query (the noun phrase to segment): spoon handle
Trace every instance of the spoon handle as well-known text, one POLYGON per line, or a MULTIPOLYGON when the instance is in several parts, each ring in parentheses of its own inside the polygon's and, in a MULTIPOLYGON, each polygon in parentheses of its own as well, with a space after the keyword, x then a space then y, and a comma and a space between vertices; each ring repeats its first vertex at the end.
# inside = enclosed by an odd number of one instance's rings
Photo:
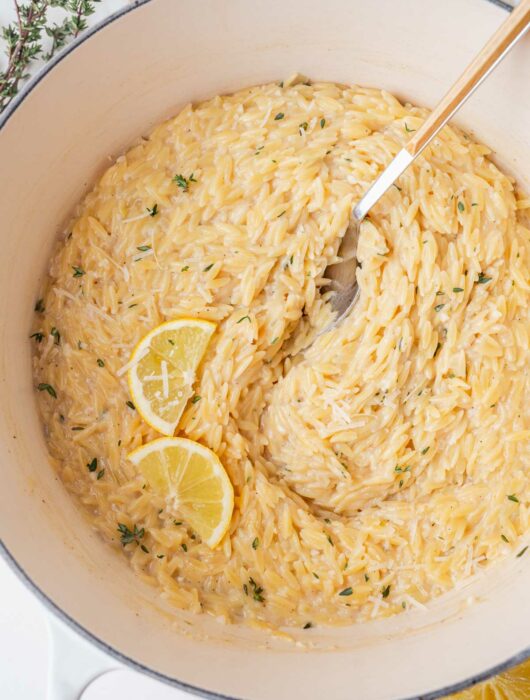
POLYGON ((498 29, 434 109, 424 123, 412 137, 405 148, 411 156, 416 157, 464 103, 530 27, 530 0, 521 0, 509 17, 498 29))
POLYGON ((354 208, 353 217, 357 222, 361 221, 372 207, 423 150, 455 113, 530 27, 530 0, 522 0, 508 18, 499 28, 438 104, 407 144, 395 157, 371 186, 354 208))

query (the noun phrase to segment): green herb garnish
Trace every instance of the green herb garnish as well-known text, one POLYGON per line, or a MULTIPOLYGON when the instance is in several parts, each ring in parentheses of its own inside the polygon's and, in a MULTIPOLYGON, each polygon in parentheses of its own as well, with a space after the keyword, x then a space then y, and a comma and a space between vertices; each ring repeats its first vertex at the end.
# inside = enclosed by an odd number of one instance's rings
POLYGON ((73 271, 74 269, 73 277, 75 278, 83 276, 85 273, 85 271, 83 269, 78 266, 72 266, 73 271))
POLYGON ((37 343, 41 343, 44 337, 44 334, 41 332, 36 332, 32 334, 31 333, 30 338, 35 338, 35 339, 37 343))
POLYGON ((189 188, 189 184, 192 182, 198 182, 194 177, 193 173, 187 178, 180 174, 175 175, 172 181, 176 183, 184 192, 187 192, 189 188))
POLYGON ((464 292, 464 289, 459 287, 454 287, 452 291, 455 293, 459 293, 464 292))
POLYGON ((43 313, 45 310, 44 304, 44 300, 43 299, 39 299, 36 303, 34 307, 34 311, 39 313, 43 313))
POLYGON ((181 546, 181 547, 185 553, 186 552, 188 551, 188 548, 186 543, 182 543, 181 546))
POLYGON ((138 529, 137 525, 135 523, 133 530, 129 529, 126 525, 122 523, 118 523, 118 527, 117 530, 121 533, 120 540, 123 546, 133 542, 139 544, 139 540, 144 537, 145 533, 145 528, 138 529))
POLYGON ((189 270, 189 265, 184 266, 181 270, 181 272, 184 272, 189 270))
POLYGON ((409 129, 405 121, 404 128, 405 126, 405 131, 408 133, 414 132, 416 130, 414 129, 409 129))
POLYGON ((508 500, 512 501, 513 502, 518 503, 520 502, 518 498, 515 494, 511 494, 507 496, 508 500))
POLYGON ((143 245, 141 246, 137 246, 137 250, 141 252, 146 252, 152 249, 150 245, 143 245))
POLYGON ((425 447, 422 451, 421 449, 421 454, 424 455, 429 451, 430 447, 431 446, 429 446, 425 447))
POLYGON ((476 284, 485 284, 489 282, 492 278, 485 275, 481 272, 480 272, 477 281, 476 279, 476 284))
POLYGON ((504 542, 509 543, 509 541, 507 537, 503 534, 501 534, 501 537, 504 542))
POLYGON ((528 549, 528 545, 527 544, 516 556, 516 558, 519 558, 523 556, 528 549))
POLYGON ((323 128, 324 128, 326 122, 325 118, 322 118, 320 121, 320 127, 323 128))
POLYGON ((148 207, 146 208, 149 213, 150 216, 153 217, 157 215, 158 213, 158 204, 155 203, 151 208, 148 207))
POLYGON ((105 473, 105 469, 101 469, 97 474, 97 475, 96 479, 99 480, 103 477, 105 473))
POLYGON ((103 367, 105 366, 105 362, 102 359, 98 358, 97 361, 97 365, 102 368, 103 367))
POLYGON ((457 205, 459 211, 462 212, 464 211, 465 207, 464 203, 460 201, 459 201, 457 205))
POLYGON ((339 592, 339 596, 351 596, 353 592, 352 587, 346 587, 346 588, 339 592))
POLYGON ((48 394, 54 398, 58 398, 55 389, 50 384, 46 383, 40 383, 37 387, 39 391, 46 391, 48 394))
POLYGON ((214 265, 214 263, 211 263, 205 267, 203 271, 205 271, 205 272, 210 270, 214 265))
POLYGON ((239 319, 236 323, 237 324, 238 324, 244 321, 244 320, 248 320, 250 324, 251 320, 250 317, 247 315, 239 319))
POLYGON ((257 537, 253 539, 252 545, 252 547, 255 551, 259 546, 259 538, 257 537))
POLYGON ((302 131, 307 131, 308 127, 308 122, 302 122, 299 126, 300 133, 302 133, 302 131))
POLYGON ((252 587, 252 595, 254 600, 258 602, 264 602, 264 598, 263 593, 264 591, 262 587, 258 585, 252 577, 249 577, 249 582, 252 587))
POLYGON ((191 403, 194 404, 201 400, 201 396, 197 395, 196 395, 191 399, 191 403))
POLYGON ((442 303, 437 305, 434 307, 435 312, 438 312, 442 310, 445 305, 446 304, 442 303))
POLYGON ((133 410, 135 410, 135 406, 133 402, 129 400, 127 402, 126 400, 126 405, 133 410))
POLYGON ((303 627, 303 629, 310 629, 312 627, 312 623, 311 622, 307 622, 303 627))
POLYGON ((98 462, 97 458, 93 458, 90 463, 87 464, 87 469, 88 467, 89 472, 93 472, 97 470, 98 462))
POLYGON ((280 120, 284 118, 284 113, 280 112, 279 113, 278 112, 274 118, 274 120, 280 120))
POLYGON ((391 587, 390 583, 389 585, 388 585, 382 589, 381 593, 383 599, 387 598, 389 595, 391 587))

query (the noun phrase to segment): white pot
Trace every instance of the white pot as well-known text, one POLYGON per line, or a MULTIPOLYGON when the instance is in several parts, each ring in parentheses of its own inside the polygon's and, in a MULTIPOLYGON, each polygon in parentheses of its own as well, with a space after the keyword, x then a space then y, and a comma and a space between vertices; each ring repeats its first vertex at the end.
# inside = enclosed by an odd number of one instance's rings
MULTIPOLYGON (((207 696, 222 695, 253 700, 321 699, 376 700, 417 697, 433 697, 530 655, 530 556, 508 559, 477 581, 434 602, 424 611, 411 611, 387 620, 340 629, 311 630, 312 652, 248 629, 224 626, 207 617, 191 618, 167 608, 133 573, 126 561, 100 540, 51 469, 34 401, 28 336, 38 287, 60 225, 99 173, 139 135, 189 102, 300 72, 313 78, 382 87, 415 104, 432 106, 503 19, 507 10, 486 0, 170 0, 152 0, 144 4, 137 2, 84 36, 65 51, 17 98, 0 121, 0 389, 0 526, 6 554, 36 592, 79 631, 130 664, 181 686, 191 686, 207 696)), ((495 149, 496 159, 526 186, 530 156, 530 40, 528 36, 462 110, 457 121, 495 149)))

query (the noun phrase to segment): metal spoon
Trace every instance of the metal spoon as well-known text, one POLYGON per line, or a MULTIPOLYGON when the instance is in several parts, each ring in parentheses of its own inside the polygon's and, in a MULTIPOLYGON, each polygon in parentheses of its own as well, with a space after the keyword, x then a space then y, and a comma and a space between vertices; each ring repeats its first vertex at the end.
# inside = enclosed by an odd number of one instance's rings
POLYGON ((332 308, 336 313, 335 319, 325 330, 336 325, 349 314, 359 296, 356 278, 356 248, 362 221, 374 205, 417 157, 483 81, 501 61, 530 27, 530 0, 522 0, 509 17, 500 27, 443 98, 407 144, 395 157, 371 186, 354 208, 351 219, 338 251, 341 261, 326 267, 325 277, 330 280, 328 289, 333 291, 330 301, 332 308))

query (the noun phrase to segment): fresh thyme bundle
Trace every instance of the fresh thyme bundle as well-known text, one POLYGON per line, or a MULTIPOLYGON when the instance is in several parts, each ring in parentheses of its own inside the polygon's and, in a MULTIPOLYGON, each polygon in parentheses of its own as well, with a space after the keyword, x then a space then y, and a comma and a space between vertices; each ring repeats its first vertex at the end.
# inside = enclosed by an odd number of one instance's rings
POLYGON ((7 65, 5 70, 0 70, 0 112, 6 107, 19 90, 22 82, 27 79, 32 62, 40 58, 47 60, 70 39, 75 37, 87 27, 86 18, 94 13, 96 4, 102 0, 31 0, 27 2, 13 0, 16 16, 16 21, 2 28, 1 35, 6 44, 7 65), (49 10, 53 8, 58 8, 63 11, 62 21, 52 23, 49 10))

